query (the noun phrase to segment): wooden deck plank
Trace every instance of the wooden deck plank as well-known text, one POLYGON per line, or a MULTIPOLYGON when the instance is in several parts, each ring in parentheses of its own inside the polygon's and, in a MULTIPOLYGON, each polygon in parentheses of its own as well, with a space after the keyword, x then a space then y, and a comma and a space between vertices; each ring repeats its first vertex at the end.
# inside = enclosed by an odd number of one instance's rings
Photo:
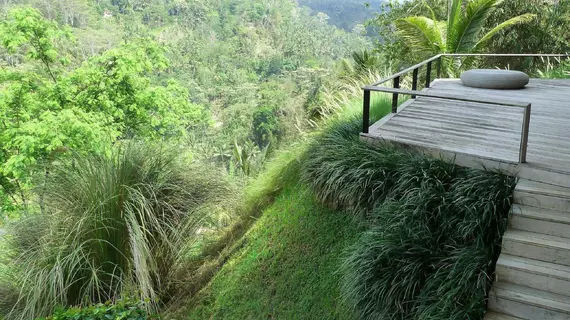
MULTIPOLYGON (((522 127, 523 109, 519 108, 419 97, 408 104, 406 108, 379 125, 374 126, 368 137, 387 140, 414 146, 488 159, 495 159, 500 162, 513 162, 518 160, 522 127)), ((527 101, 532 104, 527 159, 529 164, 570 173, 570 80, 552 80, 532 79, 527 88, 520 90, 493 90, 466 87, 457 79, 437 80, 427 92, 452 94, 467 98, 490 100, 498 100, 527 101)))
POLYGON ((425 135, 423 131, 413 130, 413 127, 405 126, 399 126, 395 125, 382 130, 381 132, 383 137, 387 133, 392 132, 403 136, 408 135, 414 138, 421 138, 442 145, 449 144, 450 148, 453 148, 457 146, 468 146, 475 150, 485 150, 489 151, 500 150, 509 150, 518 155, 519 148, 515 146, 515 143, 505 143, 504 141, 480 140, 460 135, 455 135, 450 132, 438 132, 430 131, 430 135, 425 135))
MULTIPOLYGON (((449 143, 440 143, 432 141, 422 136, 417 136, 406 134, 402 134, 391 132, 387 132, 376 138, 392 142, 402 143, 406 145, 433 148, 454 153, 469 154, 473 154, 473 148, 469 146, 453 145, 449 143)), ((504 150, 498 151, 498 149, 490 150, 479 149, 481 150, 477 150, 477 156, 492 159, 496 159, 507 162, 515 163, 518 158, 518 152, 505 152, 504 150)))

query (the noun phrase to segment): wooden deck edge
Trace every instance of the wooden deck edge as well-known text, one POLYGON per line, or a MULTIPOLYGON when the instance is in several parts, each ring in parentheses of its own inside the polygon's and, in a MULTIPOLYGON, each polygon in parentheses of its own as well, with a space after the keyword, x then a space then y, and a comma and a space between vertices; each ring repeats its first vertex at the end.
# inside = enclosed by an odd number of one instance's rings
POLYGON ((451 162, 459 166, 483 170, 497 170, 511 176, 558 186, 566 187, 570 188, 570 171, 564 171, 536 166, 528 164, 522 164, 484 157, 432 148, 385 139, 365 134, 360 134, 360 140, 374 146, 385 142, 416 150, 429 156, 441 159, 445 161, 451 162))
POLYGON ((398 141, 371 136, 372 135, 361 134, 360 139, 363 141, 372 145, 378 144, 386 142, 417 150, 430 156, 443 159, 443 160, 454 163, 459 166, 485 170, 499 170, 507 174, 515 176, 518 175, 519 169, 519 164, 515 162, 511 162, 468 154, 437 149, 418 145, 410 144, 398 141))

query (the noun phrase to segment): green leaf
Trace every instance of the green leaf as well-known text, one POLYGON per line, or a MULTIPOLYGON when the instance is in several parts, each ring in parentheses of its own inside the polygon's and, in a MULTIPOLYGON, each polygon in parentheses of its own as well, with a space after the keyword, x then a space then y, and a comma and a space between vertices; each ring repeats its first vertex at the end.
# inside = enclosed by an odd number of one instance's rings
POLYGON ((526 23, 530 21, 537 16, 534 14, 525 14, 512 18, 498 25, 488 32, 476 43, 475 48, 475 52, 482 48, 483 45, 496 34, 501 31, 509 27, 517 24, 526 23))
POLYGON ((410 17, 399 19, 396 22, 396 26, 401 36, 405 39, 408 46, 420 52, 438 54, 444 49, 444 44, 441 31, 437 22, 426 17, 418 16, 410 17))

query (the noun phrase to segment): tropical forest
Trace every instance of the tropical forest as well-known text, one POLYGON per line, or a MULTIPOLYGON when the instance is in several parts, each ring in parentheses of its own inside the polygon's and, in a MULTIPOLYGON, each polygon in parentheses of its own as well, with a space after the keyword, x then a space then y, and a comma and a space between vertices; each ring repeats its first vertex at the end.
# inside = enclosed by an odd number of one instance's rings
MULTIPOLYGON (((562 54, 570 51, 570 0, 317 0, 0 0, 0 319, 90 320, 105 319, 388 319, 392 320, 483 319, 512 205, 516 178, 499 170, 474 169, 390 143, 369 144, 362 139, 363 87, 438 54, 562 54)), ((523 70, 533 78, 570 79, 570 60, 555 58, 484 56, 441 59, 440 78, 457 78, 465 70, 475 68, 523 70)), ((374 93, 369 114, 372 124, 393 110, 393 94, 374 93)), ((411 73, 400 80, 401 87, 411 87, 411 73)), ((420 73, 420 84, 430 76, 420 73)))

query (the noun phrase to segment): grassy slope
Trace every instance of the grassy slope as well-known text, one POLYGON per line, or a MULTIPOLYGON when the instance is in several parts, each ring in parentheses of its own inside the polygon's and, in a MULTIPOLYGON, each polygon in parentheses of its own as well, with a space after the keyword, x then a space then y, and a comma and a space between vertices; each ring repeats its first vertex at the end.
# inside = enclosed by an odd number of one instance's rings
POLYGON ((339 276, 337 271, 342 250, 356 241, 361 229, 356 221, 348 215, 330 210, 317 203, 306 189, 295 186, 291 186, 282 192, 273 205, 269 207, 245 237, 245 246, 232 257, 211 282, 196 298, 193 304, 195 308, 184 314, 190 319, 353 319, 339 301, 339 276))

